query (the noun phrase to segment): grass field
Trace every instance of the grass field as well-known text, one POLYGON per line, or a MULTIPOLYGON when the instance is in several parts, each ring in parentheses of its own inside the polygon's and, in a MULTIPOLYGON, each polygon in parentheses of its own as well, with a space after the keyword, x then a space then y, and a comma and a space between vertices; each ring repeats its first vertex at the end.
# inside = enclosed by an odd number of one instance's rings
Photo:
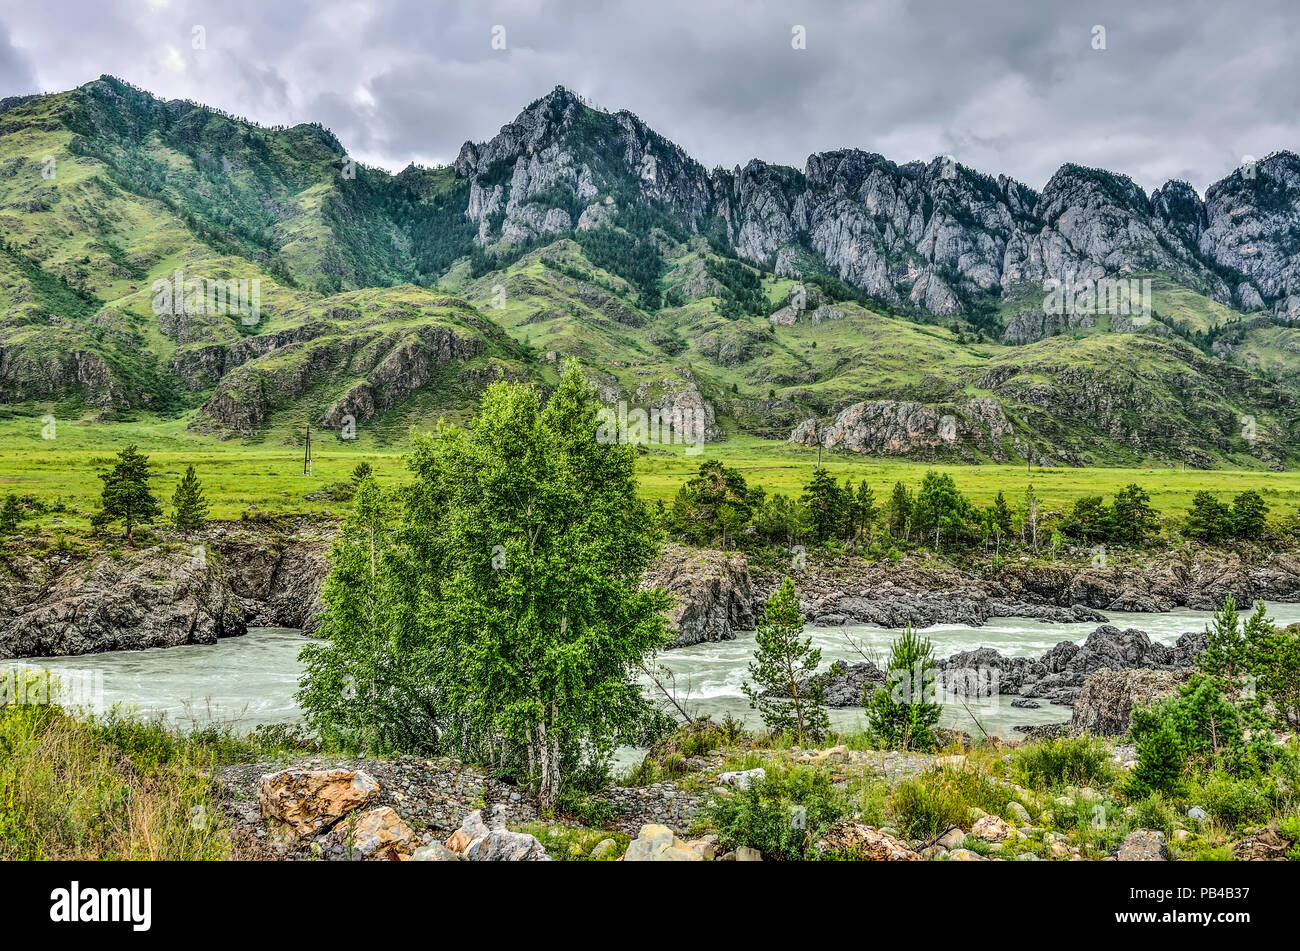
MULTIPOLYGON (((206 489, 214 519, 238 519, 242 512, 342 514, 347 503, 306 497, 332 482, 346 481, 353 467, 363 459, 371 463, 381 484, 392 485, 407 478, 402 452, 369 444, 364 436, 349 444, 328 433, 314 441, 313 475, 302 474, 302 448, 285 440, 248 444, 238 441, 221 442, 186 430, 184 420, 56 424, 55 439, 44 439, 39 418, 14 416, 0 421, 0 494, 12 492, 62 506, 63 511, 49 513, 40 521, 51 528, 83 529, 103 487, 97 475, 111 464, 113 452, 132 441, 149 454, 157 472, 155 493, 166 505, 186 465, 193 462, 206 489)), ((1062 510, 1081 495, 1109 495, 1133 481, 1144 487, 1161 513, 1181 516, 1195 492, 1206 489, 1226 498, 1250 487, 1262 492, 1274 518, 1293 515, 1300 504, 1300 472, 1281 473, 1237 470, 1183 471, 1167 468, 1036 469, 1029 476, 1022 465, 940 465, 826 453, 822 463, 839 478, 865 479, 882 499, 896 480, 915 487, 929 468, 950 473, 961 490, 977 503, 988 503, 1000 490, 1017 506, 1031 480, 1047 511, 1062 510)), ((687 455, 683 446, 648 446, 638 461, 644 497, 667 500, 703 460, 718 459, 770 493, 799 494, 816 462, 816 450, 752 437, 736 437, 726 442, 708 445, 700 455, 687 455)))

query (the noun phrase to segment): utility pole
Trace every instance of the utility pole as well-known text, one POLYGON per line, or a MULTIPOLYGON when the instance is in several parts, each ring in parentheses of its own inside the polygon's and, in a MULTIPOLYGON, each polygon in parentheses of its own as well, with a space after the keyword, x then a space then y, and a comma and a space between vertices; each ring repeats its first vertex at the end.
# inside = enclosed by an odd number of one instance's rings
POLYGON ((312 460, 311 443, 310 424, 306 424, 306 434, 304 464, 304 475, 312 476, 312 460))

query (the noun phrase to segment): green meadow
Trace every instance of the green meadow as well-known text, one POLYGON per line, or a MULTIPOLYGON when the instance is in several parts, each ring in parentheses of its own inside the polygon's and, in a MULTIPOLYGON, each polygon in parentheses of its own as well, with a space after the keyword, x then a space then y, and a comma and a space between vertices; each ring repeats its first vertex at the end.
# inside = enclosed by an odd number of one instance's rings
MULTIPOLYGON (((58 421, 52 439, 43 438, 40 417, 12 416, 0 420, 0 493, 39 500, 51 509, 38 520, 47 527, 84 529, 103 487, 97 475, 110 465, 113 453, 132 441, 150 456, 156 470, 156 495, 167 504, 187 464, 195 464, 216 520, 233 520, 250 513, 339 515, 347 506, 321 492, 330 484, 347 480, 355 464, 369 461, 382 485, 393 485, 406 477, 400 439, 360 431, 355 441, 343 441, 334 431, 313 432, 313 474, 303 474, 302 432, 283 430, 255 441, 221 441, 186 429, 186 419, 137 419, 127 422, 58 421)), ((1109 495, 1133 481, 1144 487, 1161 513, 1180 517, 1197 491, 1210 490, 1225 498, 1250 488, 1262 493, 1274 518, 1294 515, 1300 505, 1300 473, 1251 470, 1183 470, 1164 466, 1129 468, 1038 468, 1027 474, 1024 465, 931 464, 824 452, 822 462, 836 477, 867 481, 881 498, 896 480, 915 486, 929 468, 951 474, 959 488, 978 504, 989 503, 1000 490, 1016 506, 1031 481, 1047 512, 1063 510, 1082 495, 1109 495)), ((668 500, 704 460, 718 459, 770 493, 799 494, 816 464, 817 450, 754 437, 736 436, 691 455, 684 446, 644 446, 637 459, 642 491, 649 500, 668 500)))

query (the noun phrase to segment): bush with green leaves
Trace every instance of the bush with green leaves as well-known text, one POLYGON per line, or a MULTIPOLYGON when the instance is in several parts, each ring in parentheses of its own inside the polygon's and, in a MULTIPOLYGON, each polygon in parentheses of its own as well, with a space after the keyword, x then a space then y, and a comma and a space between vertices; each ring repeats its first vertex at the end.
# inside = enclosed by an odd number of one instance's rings
POLYGON ((1233 828, 1264 821, 1271 815, 1272 809, 1267 797, 1255 781, 1244 781, 1217 770, 1197 789, 1196 794, 1205 810, 1222 825, 1233 828))
POLYGON ((300 699, 312 725, 321 732, 397 751, 441 750, 518 778, 551 808, 566 788, 599 782, 617 745, 642 741, 657 714, 636 680, 655 652, 669 641, 663 616, 670 599, 661 591, 641 589, 641 578, 660 550, 657 526, 637 493, 634 447, 597 440, 600 404, 594 388, 572 363, 547 399, 533 386, 500 381, 487 388, 477 420, 466 430, 443 423, 434 436, 416 435, 407 460, 415 479, 387 495, 368 477, 357 488, 356 509, 335 542, 334 566, 323 590, 325 608, 318 634, 329 642, 307 650, 300 699))
POLYGON ((973 807, 992 814, 999 814, 1004 810, 1009 798, 1007 791, 993 783, 990 778, 975 770, 944 768, 919 774, 897 785, 889 796, 887 806, 901 835, 910 839, 932 839, 954 825, 967 826, 970 812, 973 807))
POLYGON ((717 832, 720 846, 729 851, 744 846, 759 850, 765 858, 796 860, 810 857, 813 844, 836 822, 851 815, 853 804, 847 793, 835 786, 827 770, 765 764, 765 778, 755 778, 746 789, 713 793, 701 808, 700 819, 717 832))
POLYGON ((1023 746, 1013 752, 1012 767, 1022 784, 1032 788, 1055 788, 1067 785, 1089 786, 1106 784, 1111 780, 1113 773, 1107 748, 1103 742, 1091 736, 1049 738, 1023 746))

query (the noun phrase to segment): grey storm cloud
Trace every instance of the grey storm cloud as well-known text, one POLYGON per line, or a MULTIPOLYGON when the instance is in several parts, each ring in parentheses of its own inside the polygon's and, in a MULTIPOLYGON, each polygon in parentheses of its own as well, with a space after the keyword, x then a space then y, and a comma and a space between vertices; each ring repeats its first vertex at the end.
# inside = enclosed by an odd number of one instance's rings
POLYGON ((1149 189, 1179 177, 1202 189, 1248 157, 1300 146, 1297 140, 1300 16, 1291 0, 1207 0, 986 2, 982 0, 657 0, 653 3, 576 0, 230 0, 221 4, 168 0, 50 0, 0 7, 0 95, 66 89, 109 72, 163 96, 194 99, 267 124, 317 121, 329 126, 358 159, 387 168, 450 162, 464 140, 486 140, 531 101, 561 83, 609 109, 628 108, 707 165, 737 165, 753 157, 801 167, 811 151, 861 147, 903 162, 945 153, 978 170, 1007 173, 1038 188, 1067 160, 1124 172, 1149 189), (492 48, 493 28, 504 27, 505 50, 492 48), (806 33, 806 49, 792 48, 794 27, 806 33), (1105 30, 1105 49, 1094 48, 1097 27, 1105 30))

